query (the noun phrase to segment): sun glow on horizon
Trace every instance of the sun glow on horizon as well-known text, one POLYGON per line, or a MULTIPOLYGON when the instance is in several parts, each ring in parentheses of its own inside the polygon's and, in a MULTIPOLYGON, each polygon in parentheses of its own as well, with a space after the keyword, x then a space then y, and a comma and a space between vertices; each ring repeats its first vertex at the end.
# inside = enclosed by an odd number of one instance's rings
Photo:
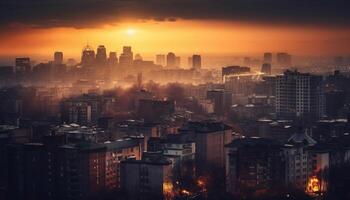
POLYGON ((136 31, 136 30, 132 28, 128 28, 126 31, 126 33, 128 36, 132 36, 135 35, 136 31))

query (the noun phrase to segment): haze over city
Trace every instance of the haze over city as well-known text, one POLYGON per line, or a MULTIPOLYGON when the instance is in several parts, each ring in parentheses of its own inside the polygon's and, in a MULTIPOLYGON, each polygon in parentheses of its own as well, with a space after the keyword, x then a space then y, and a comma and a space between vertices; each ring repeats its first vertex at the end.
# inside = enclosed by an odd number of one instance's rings
POLYGON ((350 38, 350 1, 345 0, 43 0, 1 0, 0 8, 0 200, 337 200, 350 199, 350 38))

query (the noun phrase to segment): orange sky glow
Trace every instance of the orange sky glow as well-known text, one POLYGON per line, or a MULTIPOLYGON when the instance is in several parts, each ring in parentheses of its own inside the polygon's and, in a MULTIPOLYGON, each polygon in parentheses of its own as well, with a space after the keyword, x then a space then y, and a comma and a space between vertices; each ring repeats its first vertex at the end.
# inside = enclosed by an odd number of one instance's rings
POLYGON ((139 53, 145 57, 154 58, 155 54, 162 53, 164 54, 170 51, 185 55, 194 53, 230 55, 237 54, 259 54, 266 51, 276 52, 279 51, 285 51, 295 55, 314 55, 318 56, 350 53, 349 45, 350 43, 350 29, 340 28, 305 27, 254 24, 204 20, 199 21, 193 20, 178 20, 174 22, 158 22, 154 21, 130 22, 125 21, 114 25, 107 25, 98 27, 77 29, 75 28, 21 28, 14 31, 7 31, 0 33, 0 56, 30 56, 35 55, 43 59, 51 59, 53 51, 63 51, 66 57, 72 57, 79 59, 83 46, 88 43, 95 48, 101 44, 105 45, 108 51, 115 51, 119 54, 123 45, 128 45, 132 46, 135 53, 139 53))

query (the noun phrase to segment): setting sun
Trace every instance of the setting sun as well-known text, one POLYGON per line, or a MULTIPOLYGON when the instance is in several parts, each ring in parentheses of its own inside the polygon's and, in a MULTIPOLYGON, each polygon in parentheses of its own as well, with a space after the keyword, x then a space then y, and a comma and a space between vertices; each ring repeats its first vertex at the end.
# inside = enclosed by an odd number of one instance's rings
POLYGON ((128 28, 126 31, 127 35, 130 36, 134 35, 136 31, 134 30, 136 29, 128 28))

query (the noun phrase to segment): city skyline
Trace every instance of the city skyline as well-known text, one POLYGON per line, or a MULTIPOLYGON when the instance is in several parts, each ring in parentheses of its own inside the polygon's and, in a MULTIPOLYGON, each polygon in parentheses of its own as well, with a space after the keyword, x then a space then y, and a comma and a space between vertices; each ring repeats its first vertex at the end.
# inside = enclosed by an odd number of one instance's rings
POLYGON ((288 52, 297 56, 334 56, 339 55, 346 56, 350 55, 350 36, 348 2, 340 0, 330 2, 325 0, 317 1, 285 1, 269 0, 262 3, 256 0, 244 1, 200 1, 196 0, 182 1, 171 0, 167 1, 151 0, 146 3, 141 1, 100 0, 76 1, 67 1, 33 2, 18 0, 19 1, 3 2, 1 8, 0 33, 0 57, 13 56, 35 56, 43 60, 47 59, 47 52, 62 51, 69 57, 79 57, 81 49, 87 42, 94 47, 103 44, 112 51, 117 51, 118 47, 127 45, 132 46, 140 53, 148 57, 159 53, 172 51, 185 55, 195 53, 206 55, 218 55, 233 56, 246 54, 251 55, 261 54, 266 51, 270 52, 288 52), (14 8, 19 15, 11 13, 14 8))

